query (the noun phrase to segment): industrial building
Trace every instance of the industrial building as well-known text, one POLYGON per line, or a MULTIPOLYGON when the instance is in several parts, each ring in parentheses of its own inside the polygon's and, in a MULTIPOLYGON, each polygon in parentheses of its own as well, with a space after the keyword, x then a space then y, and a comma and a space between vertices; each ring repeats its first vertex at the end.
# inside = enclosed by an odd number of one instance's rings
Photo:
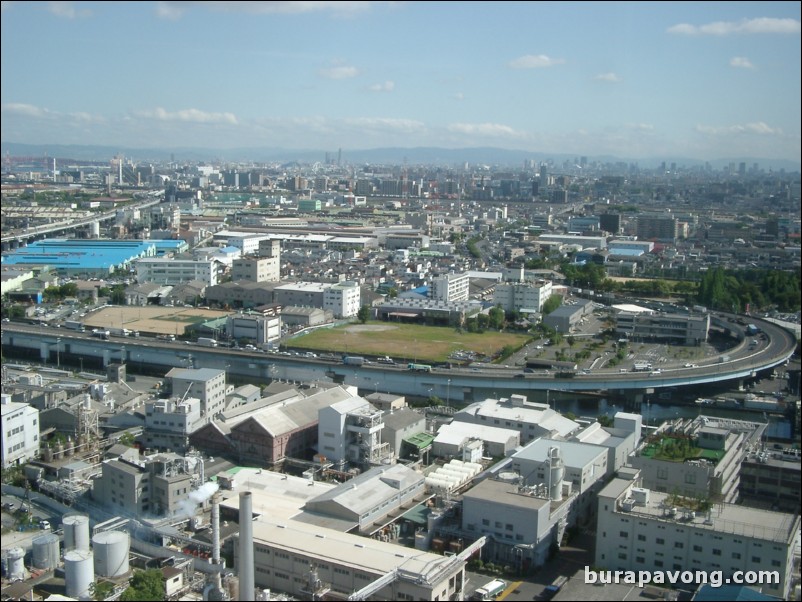
POLYGON ((659 492, 675 492, 688 497, 699 497, 712 500, 733 503, 738 499, 741 464, 751 450, 759 448, 766 424, 762 423, 707 416, 700 416, 694 419, 679 419, 666 423, 645 441, 629 459, 629 465, 639 470, 643 487, 659 492))
POLYGON ((475 441, 480 441, 481 457, 508 457, 520 444, 520 434, 518 430, 510 428, 505 428, 456 420, 450 423, 440 426, 432 444, 432 454, 437 457, 450 458, 463 458, 465 450, 475 441))
POLYGON ((471 404, 454 414, 454 421, 513 429, 519 432, 522 445, 545 436, 553 439, 566 438, 580 429, 580 424, 563 416, 545 404, 528 402, 523 395, 513 394, 507 399, 489 399, 471 404))
POLYGON ((540 313, 545 303, 550 297, 552 293, 552 281, 542 281, 537 283, 500 283, 496 284, 493 297, 493 306, 500 306, 506 311, 533 312, 540 313))
POLYGON ((668 314, 654 311, 644 308, 637 308, 631 305, 614 307, 616 320, 616 335, 635 341, 657 341, 690 346, 697 346, 707 341, 710 324, 710 314, 668 314))
MULTIPOLYGON (((552 548, 559 545, 568 524, 568 516, 577 494, 571 493, 564 495, 561 487, 554 487, 552 497, 542 488, 526 487, 513 479, 485 479, 463 494, 461 521, 462 532, 467 539, 482 536, 488 537, 488 543, 483 547, 482 557, 484 561, 510 565, 520 570, 522 574, 544 564, 548 558, 552 548)), ((555 471, 555 479, 559 480, 560 475, 555 471)))
POLYGON ((3 469, 16 465, 22 464, 38 456, 40 445, 39 437, 40 433, 39 416, 39 410, 27 403, 13 402, 11 395, 3 393, 0 397, 0 408, 2 408, 2 429, 0 436, 3 469))
POLYGON ((599 493, 595 566, 606 570, 634 570, 655 571, 678 570, 722 571, 723 578, 731 578, 736 571, 775 571, 779 577, 778 582, 761 582, 762 592, 787 600, 793 580, 795 547, 799 545, 800 516, 751 508, 725 503, 701 505, 694 499, 643 488, 637 471, 633 471, 627 478, 615 478, 599 493))
POLYGON ((165 375, 171 382, 171 392, 180 399, 186 397, 195 397, 201 401, 201 416, 205 422, 211 421, 216 414, 225 408, 225 398, 228 392, 226 384, 226 371, 209 368, 192 369, 178 368, 173 368, 165 375))
POLYGON ((195 280, 201 281, 207 286, 213 286, 217 284, 218 278, 217 262, 213 260, 178 259, 173 257, 154 257, 141 259, 136 262, 137 278, 138 283, 150 283, 166 285, 176 285, 195 280))
POLYGON ((353 397, 349 399, 335 403, 320 409, 318 432, 318 445, 320 453, 329 461, 343 467, 347 463, 364 468, 370 468, 390 456, 389 444, 382 441, 381 432, 384 426, 382 413, 361 397, 353 397))

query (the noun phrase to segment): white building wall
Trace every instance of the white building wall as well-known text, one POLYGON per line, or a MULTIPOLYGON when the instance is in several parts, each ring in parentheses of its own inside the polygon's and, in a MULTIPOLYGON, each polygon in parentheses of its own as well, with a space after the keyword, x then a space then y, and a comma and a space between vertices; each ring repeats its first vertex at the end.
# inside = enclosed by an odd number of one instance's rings
POLYGON ((39 449, 39 410, 25 403, 12 402, 10 395, 3 395, 2 400, 2 464, 3 468, 22 463, 37 456, 39 449))
POLYGON ((360 308, 361 300, 361 290, 357 282, 348 281, 336 284, 324 292, 324 302, 323 309, 330 310, 333 314, 335 318, 344 318, 353 317, 357 315, 360 308))
POLYGON ((175 285, 194 280, 202 281, 208 286, 217 285, 217 271, 213 260, 182 260, 171 258, 146 258, 136 261, 137 279, 139 283, 147 282, 168 285, 175 285))

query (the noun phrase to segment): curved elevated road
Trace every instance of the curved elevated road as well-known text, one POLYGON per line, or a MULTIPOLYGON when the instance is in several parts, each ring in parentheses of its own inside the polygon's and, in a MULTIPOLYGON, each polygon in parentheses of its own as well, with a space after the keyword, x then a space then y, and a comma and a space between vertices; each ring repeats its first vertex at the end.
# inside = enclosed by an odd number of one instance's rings
MULTIPOLYGON (((723 354, 705 359, 692 367, 666 365, 652 372, 622 372, 618 369, 603 369, 576 373, 572 378, 560 378, 554 373, 522 373, 520 368, 493 367, 475 368, 433 368, 431 372, 415 372, 406 369, 406 364, 391 365, 371 362, 361 366, 345 365, 338 361, 225 348, 209 348, 183 342, 169 342, 151 338, 113 337, 109 340, 100 340, 87 333, 7 322, 2 327, 2 345, 7 356, 14 356, 14 349, 38 349, 39 358, 52 364, 71 356, 100 359, 104 365, 124 361, 133 367, 162 368, 166 373, 171 367, 222 368, 235 377, 264 381, 275 379, 303 382, 328 381, 332 379, 367 390, 418 396, 436 395, 446 400, 462 400, 467 389, 488 389, 503 394, 533 390, 574 391, 621 390, 640 390, 692 385, 754 377, 756 373, 785 363, 795 351, 797 340, 793 333, 771 322, 747 318, 761 329, 758 346, 752 347, 750 334, 723 354)), ((713 320, 718 326, 738 331, 730 316, 717 313, 713 320)))

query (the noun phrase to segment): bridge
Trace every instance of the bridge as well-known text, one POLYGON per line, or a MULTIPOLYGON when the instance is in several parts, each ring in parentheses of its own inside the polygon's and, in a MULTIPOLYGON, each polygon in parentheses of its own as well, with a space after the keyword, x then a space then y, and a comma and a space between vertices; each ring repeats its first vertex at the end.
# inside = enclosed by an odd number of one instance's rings
POLYGON ((491 390, 501 395, 534 391, 587 392, 606 390, 630 391, 634 393, 672 387, 695 385, 752 378, 760 371, 771 369, 788 361, 796 349, 797 340, 794 334, 777 324, 751 318, 750 322, 759 326, 766 340, 756 349, 744 339, 726 352, 691 365, 668 365, 652 372, 622 372, 618 369, 602 369, 573 373, 570 378, 561 377, 560 373, 522 373, 520 368, 487 365, 481 369, 433 367, 430 372, 410 371, 405 364, 388 364, 367 361, 364 365, 345 365, 341 361, 226 348, 206 348, 182 341, 171 342, 150 338, 116 337, 104 341, 85 333, 46 326, 6 323, 2 330, 2 346, 5 357, 33 356, 40 361, 56 364, 69 358, 73 366, 79 357, 103 365, 125 362, 134 372, 159 370, 163 373, 174 367, 214 368, 223 369, 231 376, 256 382, 267 382, 275 379, 313 384, 332 381, 357 387, 363 390, 426 397, 435 395, 447 401, 471 399, 474 390, 491 390))

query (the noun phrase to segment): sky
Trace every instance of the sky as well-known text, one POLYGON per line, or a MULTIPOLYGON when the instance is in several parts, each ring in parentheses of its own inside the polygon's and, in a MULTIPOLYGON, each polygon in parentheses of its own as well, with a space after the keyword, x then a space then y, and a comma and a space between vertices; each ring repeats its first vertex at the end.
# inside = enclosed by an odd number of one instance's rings
POLYGON ((1 136, 4 143, 106 145, 130 148, 267 148, 343 150, 394 147, 495 147, 545 153, 634 158, 677 156, 706 160, 743 156, 800 162, 800 2, 117 2, 2 2, 1 136))

